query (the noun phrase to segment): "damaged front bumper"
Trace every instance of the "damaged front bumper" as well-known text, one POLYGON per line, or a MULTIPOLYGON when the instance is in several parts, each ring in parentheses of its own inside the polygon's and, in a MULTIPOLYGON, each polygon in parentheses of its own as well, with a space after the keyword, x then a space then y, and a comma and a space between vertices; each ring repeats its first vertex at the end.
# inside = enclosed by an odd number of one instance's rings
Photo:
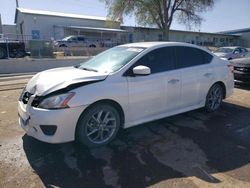
POLYGON ((77 122, 81 114, 86 107, 82 106, 71 108, 62 109, 54 110, 50 110, 33 107, 30 105, 31 101, 26 104, 19 100, 18 104, 19 124, 25 131, 28 135, 33 137, 41 141, 49 143, 62 143, 72 141, 75 139, 75 133, 77 122))

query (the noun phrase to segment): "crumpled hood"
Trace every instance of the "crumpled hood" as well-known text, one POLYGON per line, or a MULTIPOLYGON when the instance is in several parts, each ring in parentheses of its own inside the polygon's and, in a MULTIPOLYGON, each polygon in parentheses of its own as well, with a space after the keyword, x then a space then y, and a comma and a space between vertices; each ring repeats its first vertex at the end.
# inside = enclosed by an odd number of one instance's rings
POLYGON ((86 82, 104 80, 108 75, 108 73, 95 72, 78 69, 74 67, 63 67, 65 68, 60 68, 52 69, 38 73, 29 81, 26 87, 26 90, 31 93, 36 95, 43 96, 48 94, 54 91, 65 88, 66 87, 73 84, 86 82))

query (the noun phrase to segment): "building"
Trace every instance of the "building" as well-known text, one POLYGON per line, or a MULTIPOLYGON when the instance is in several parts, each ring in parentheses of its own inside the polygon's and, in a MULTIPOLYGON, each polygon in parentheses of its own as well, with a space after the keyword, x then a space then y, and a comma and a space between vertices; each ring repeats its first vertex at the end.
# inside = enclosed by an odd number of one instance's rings
MULTIPOLYGON (((239 39, 240 37, 236 35, 226 34, 214 33, 198 32, 190 31, 170 30, 169 35, 169 40, 172 41, 181 42, 185 42, 202 46, 231 46, 240 45, 240 41, 239 39)), ((162 38, 162 33, 159 29, 155 28, 138 27, 134 27, 122 26, 121 28, 129 32, 128 35, 128 40, 129 42, 150 41, 161 41, 163 37, 162 38)))
POLYGON ((221 32, 219 32, 219 34, 223 34, 232 35, 239 36, 240 40, 242 44, 242 46, 250 47, 250 28, 246 28, 244 29, 232 30, 221 32))
POLYGON ((21 8, 17 8, 15 16, 15 22, 17 29, 17 33, 25 40, 58 40, 70 35, 85 35, 91 38, 106 40, 120 40, 121 35, 127 31, 125 31, 120 29, 120 22, 112 22, 107 20, 106 17, 89 16, 85 15, 70 14, 64 13, 47 11, 26 9, 21 8))
MULTIPOLYGON (((16 30, 19 40, 58 40, 70 35, 82 35, 97 41, 109 41, 117 44, 121 43, 145 41, 160 41, 163 39, 161 31, 156 28, 139 27, 121 26, 119 22, 115 22, 109 21, 104 17, 81 15, 56 12, 26 9, 22 8, 17 8, 15 18, 16 30)), ((170 41, 186 42, 203 46, 233 46, 238 45, 250 47, 249 40, 250 42, 250 28, 245 30, 235 30, 238 32, 228 31, 229 32, 216 33, 198 32, 188 31, 170 30, 170 41)))
POLYGON ((3 33, 5 38, 11 40, 17 40, 18 38, 17 34, 16 25, 8 25, 4 24, 3 26, 2 24, 2 33, 3 33))

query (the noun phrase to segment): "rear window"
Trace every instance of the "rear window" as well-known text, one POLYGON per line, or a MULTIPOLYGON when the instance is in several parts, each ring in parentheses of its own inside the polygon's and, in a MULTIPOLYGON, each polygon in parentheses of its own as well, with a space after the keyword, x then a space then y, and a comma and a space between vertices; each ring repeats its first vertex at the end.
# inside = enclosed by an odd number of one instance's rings
POLYGON ((78 37, 79 42, 80 41, 84 41, 86 39, 83 37, 78 37))
POLYGON ((210 63, 213 57, 212 55, 204 51, 197 48, 189 47, 182 47, 178 46, 176 47, 177 63, 177 67, 180 68, 190 67, 200 65, 206 64, 210 63))

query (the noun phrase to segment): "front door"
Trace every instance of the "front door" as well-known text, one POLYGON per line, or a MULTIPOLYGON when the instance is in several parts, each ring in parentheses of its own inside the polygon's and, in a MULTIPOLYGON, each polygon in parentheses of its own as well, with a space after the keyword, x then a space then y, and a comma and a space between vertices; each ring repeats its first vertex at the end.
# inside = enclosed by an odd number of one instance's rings
POLYGON ((174 48, 170 47, 165 47, 156 49, 150 52, 145 55, 139 60, 129 69, 130 73, 130 76, 127 76, 128 87, 129 93, 129 120, 132 122, 139 122, 145 120, 153 119, 158 116, 172 110, 179 105, 180 97, 180 86, 181 88, 180 72, 175 70, 175 53, 174 48), (131 74, 133 68, 140 65, 146 66, 151 69, 151 74, 146 76, 138 76, 131 74))

